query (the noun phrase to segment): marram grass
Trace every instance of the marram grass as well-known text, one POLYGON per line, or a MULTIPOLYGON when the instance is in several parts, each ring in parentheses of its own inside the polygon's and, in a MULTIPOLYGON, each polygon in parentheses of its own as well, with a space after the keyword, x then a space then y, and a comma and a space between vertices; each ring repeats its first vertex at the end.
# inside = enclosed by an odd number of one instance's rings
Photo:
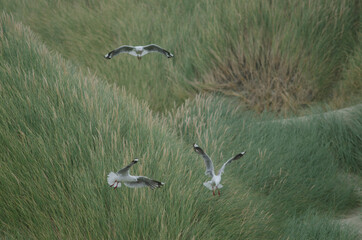
MULTIPOLYGON (((240 209, 235 217, 240 221, 227 221, 230 227, 237 230, 226 234, 220 230, 228 217, 212 218, 212 201, 221 201, 214 198, 203 187, 198 175, 193 173, 192 168, 195 158, 190 149, 157 118, 152 115, 146 104, 142 104, 122 90, 106 85, 88 73, 82 73, 61 58, 58 54, 49 52, 29 30, 20 24, 14 23, 10 16, 2 15, 1 22, 2 67, 1 72, 1 128, 1 169, 0 175, 3 186, 1 190, 1 237, 18 238, 22 237, 36 239, 63 238, 178 239, 215 239, 225 236, 267 236, 272 227, 265 224, 261 230, 255 231, 252 226, 256 223, 270 221, 257 217, 265 215, 250 198, 238 199, 239 204, 232 209, 240 209), (115 192, 106 185, 107 172, 116 170, 135 157, 140 158, 140 163, 131 170, 166 182, 166 186, 158 191, 122 188, 115 192), (243 230, 234 226, 244 224, 243 230), (246 215, 248 211, 255 213, 246 215)), ((232 211, 228 206, 223 206, 224 210, 232 211)))
POLYGON ((147 103, 138 100, 119 87, 105 83, 92 70, 84 71, 55 51, 50 51, 34 33, 8 15, 4 13, 1 17, 0 42, 1 46, 0 85, 0 177, 2 185, 0 189, 0 234, 1 238, 54 239, 273 239, 291 238, 306 239, 318 232, 320 239, 358 239, 357 234, 331 221, 334 215, 356 205, 357 199, 353 186, 343 177, 344 169, 359 173, 358 157, 362 154, 357 146, 360 140, 357 131, 360 127, 360 110, 351 116, 352 126, 333 119, 307 124, 297 122, 286 127, 273 121, 275 117, 265 116, 261 119, 237 106, 235 102, 219 96, 197 96, 166 116, 152 113, 147 103), (214 161, 215 167, 219 168, 225 159, 241 150, 248 152, 243 159, 227 168, 223 181, 224 186, 221 197, 215 197, 201 184, 208 179, 204 174, 204 162, 191 150, 193 141, 205 148, 214 161), (132 160, 135 156, 141 160, 131 171, 136 174, 149 176, 165 182, 164 188, 158 190, 121 188, 115 191, 107 186, 106 175, 132 160), (339 147, 341 143, 350 148, 350 153, 339 147), (348 131, 348 136, 337 130, 337 126, 348 131), (312 226, 324 226, 322 232, 312 226))
POLYGON ((359 1, 343 0, 322 0, 308 1, 286 0, 266 1, 262 0, 248 1, 233 0, 226 3, 214 0, 186 1, 153 0, 144 2, 111 0, 107 1, 41 1, 2 0, 5 11, 14 15, 16 19, 30 26, 50 48, 58 51, 66 58, 86 69, 88 67, 98 76, 107 81, 125 87, 127 91, 139 99, 146 100, 152 109, 163 112, 181 104, 188 98, 202 91, 221 92, 226 95, 237 96, 239 100, 251 108, 260 112, 265 110, 286 113, 290 111, 296 112, 307 105, 321 102, 332 102, 334 107, 347 106, 349 102, 361 102, 361 92, 360 81, 361 77, 360 24, 361 5, 359 1), (156 43, 172 52, 176 56, 172 59, 151 55, 144 57, 141 62, 131 56, 123 55, 107 61, 103 58, 104 54, 123 44, 144 45, 151 43, 156 43))

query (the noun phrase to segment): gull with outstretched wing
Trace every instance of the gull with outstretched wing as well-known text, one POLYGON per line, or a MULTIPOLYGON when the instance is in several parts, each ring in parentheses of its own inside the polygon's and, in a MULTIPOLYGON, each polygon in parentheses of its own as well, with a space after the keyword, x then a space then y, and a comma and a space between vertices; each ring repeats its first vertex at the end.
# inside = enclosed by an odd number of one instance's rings
POLYGON ((156 181, 144 176, 134 176, 129 174, 129 170, 132 166, 138 162, 138 159, 136 158, 128 165, 117 172, 116 173, 112 172, 108 173, 107 181, 110 187, 114 187, 114 189, 119 188, 121 187, 121 183, 130 188, 134 188, 147 187, 151 188, 153 190, 161 187, 165 184, 162 182, 156 181))
POLYGON ((204 160, 206 167, 205 175, 210 175, 208 176, 212 177, 211 181, 204 182, 203 185, 207 188, 213 191, 213 195, 215 195, 215 190, 218 190, 218 195, 220 195, 220 191, 219 189, 223 187, 223 186, 224 185, 220 184, 221 180, 221 176, 224 172, 225 167, 233 161, 238 159, 242 157, 247 152, 242 152, 236 155, 225 162, 219 171, 217 175, 215 174, 214 169, 213 163, 209 156, 205 153, 203 149, 201 148, 195 143, 196 144, 193 144, 194 151, 202 156, 204 160))
POLYGON ((162 54, 169 58, 173 58, 173 54, 155 44, 148 44, 150 45, 142 46, 135 46, 125 45, 121 46, 118 48, 113 50, 105 55, 105 59, 110 59, 115 56, 121 53, 127 53, 133 56, 135 56, 140 60, 142 56, 143 56, 151 52, 157 52, 162 54))

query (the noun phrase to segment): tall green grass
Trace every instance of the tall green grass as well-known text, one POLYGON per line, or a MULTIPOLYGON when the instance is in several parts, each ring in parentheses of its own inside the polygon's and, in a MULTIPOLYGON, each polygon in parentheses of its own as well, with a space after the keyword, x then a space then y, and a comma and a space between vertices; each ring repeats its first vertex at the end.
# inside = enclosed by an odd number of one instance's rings
MULTIPOLYGON (((146 100, 152 109, 164 111, 173 107, 175 102, 178 107, 186 99, 200 91, 215 91, 238 97, 251 108, 259 111, 268 110, 286 112, 290 110, 296 111, 307 104, 334 101, 335 105, 345 106, 350 93, 340 89, 351 88, 360 81, 356 80, 350 81, 350 77, 362 75, 358 60, 361 55, 358 47, 360 28, 360 5, 358 1, 337 0, 299 1, 230 1, 226 4, 215 0, 189 1, 150 1, 144 2, 114 1, 47 1, 43 0, 35 2, 2 0, 3 9, 31 27, 46 43, 52 49, 59 51, 63 56, 77 64, 90 68, 99 76, 111 83, 123 86, 139 99, 146 100), (162 56, 154 55, 145 56, 140 63, 131 56, 119 56, 109 61, 103 59, 104 54, 122 44, 141 44, 156 43, 176 54, 173 59, 167 59, 162 56), (340 86, 339 82, 346 82, 346 86, 340 86)), ((353 101, 360 101, 360 91, 353 91, 353 101)))
POLYGON ((284 239, 309 239, 313 240, 326 239, 354 239, 357 233, 355 229, 344 226, 346 228, 345 231, 341 231, 341 227, 338 223, 331 221, 330 216, 321 216, 309 210, 305 215, 299 218, 292 219, 288 224, 286 236, 284 239))
POLYGON ((309 122, 294 122, 289 125, 279 124, 273 115, 263 115, 259 117, 239 107, 237 102, 223 97, 198 95, 167 115, 154 114, 146 102, 140 101, 125 90, 101 81, 94 69, 85 70, 74 60, 66 60, 54 50, 50 51, 34 33, 8 15, 2 14, 0 26, 0 183, 0 234, 1 238, 54 239, 76 239, 80 238, 101 239, 268 239, 288 238, 307 239, 317 232, 321 239, 358 239, 357 234, 331 221, 331 217, 356 205, 358 200, 353 185, 344 177, 345 169, 360 174, 360 144, 361 110, 355 111, 346 122, 333 118, 319 119, 309 122), (242 150, 248 151, 244 158, 227 168, 223 180, 224 186, 221 197, 215 197, 201 184, 208 179, 204 174, 203 160, 191 150, 194 141, 205 149, 213 159, 216 168, 220 167, 225 159, 242 150), (164 188, 158 190, 121 188, 115 191, 107 186, 106 175, 128 163, 134 157, 140 158, 140 162, 132 170, 133 174, 145 175, 166 182, 164 188), (312 226, 321 226, 321 231, 312 226))
MULTIPOLYGON (((221 159, 226 159, 225 152, 247 151, 247 155, 241 161, 240 165, 228 170, 228 174, 223 179, 229 183, 224 187, 228 190, 233 186, 244 185, 259 193, 261 198, 269 200, 268 206, 274 218, 282 222, 289 222, 291 217, 304 218, 310 209, 322 213, 335 214, 358 204, 360 198, 357 194, 357 185, 353 186, 347 174, 342 172, 346 170, 361 174, 361 150, 358 146, 362 143, 360 136, 361 120, 361 110, 360 106, 346 116, 337 116, 325 118, 321 115, 309 120, 293 121, 288 124, 284 124, 280 121, 270 121, 270 116, 266 115, 257 117, 252 113, 241 110, 235 102, 229 102, 219 97, 199 97, 192 101, 187 101, 185 105, 169 115, 170 124, 179 131, 179 136, 189 142, 195 141, 204 145, 205 149, 213 159, 220 161, 213 164, 220 167, 222 163, 221 159)), ((328 223, 324 222, 325 217, 317 217, 320 221, 321 226, 329 229, 324 233, 320 233, 320 239, 329 239, 349 238, 332 222, 328 223), (334 228, 333 238, 326 233, 334 228)), ((306 221, 302 223, 288 226, 292 239, 308 239, 309 234, 300 234, 299 238, 294 237, 294 231, 298 232, 300 228, 313 228, 314 223, 306 221)))
POLYGON ((266 217, 267 213, 252 201, 247 190, 241 193, 245 198, 234 197, 236 201, 233 208, 214 198, 206 191, 198 193, 203 190, 199 177, 193 170, 195 159, 190 149, 157 118, 152 115, 146 104, 141 104, 122 90, 107 85, 100 81, 89 73, 83 73, 55 53, 49 52, 29 30, 14 22, 9 16, 3 15, 1 19, 1 89, 0 150, 1 166, 0 175, 2 186, 0 192, 1 236, 11 238, 27 238, 36 239, 63 238, 176 239, 217 239, 223 236, 230 238, 235 236, 264 237, 268 236, 272 227, 267 224, 270 220, 266 217), (133 169, 135 174, 146 175, 166 182, 166 186, 162 189, 153 192, 148 189, 128 189, 124 187, 115 192, 106 185, 106 176, 109 171, 115 171, 135 157, 140 157, 140 164, 133 169), (213 210, 214 201, 219 202, 219 209, 213 210), (234 230, 225 233, 224 225, 234 230), (239 210, 234 216, 224 215, 239 210), (220 218, 215 218, 214 212, 220 214, 220 218), (264 223, 261 227, 255 228, 260 222, 264 223))
POLYGON ((342 120, 343 118, 332 117, 328 118, 317 117, 308 121, 296 121, 286 125, 275 121, 264 121, 262 117, 256 117, 235 107, 235 103, 228 103, 220 98, 209 97, 205 98, 200 97, 193 101, 187 102, 184 107, 170 114, 169 118, 173 126, 178 129, 180 136, 188 142, 196 141, 202 143, 211 155, 219 159, 224 157, 219 149, 226 151, 239 151, 244 149, 255 158, 248 159, 238 171, 238 176, 257 190, 269 195, 275 195, 278 201, 282 202, 291 197, 287 202, 295 205, 289 207, 296 211, 307 209, 311 202, 321 209, 331 208, 336 209, 342 209, 356 201, 356 196, 352 193, 352 189, 345 185, 345 179, 339 175, 340 168, 361 173, 361 151, 359 147, 362 142, 359 132, 362 125, 360 118, 361 112, 360 107, 354 110, 347 122, 342 120))
MULTIPOLYGON (((340 86, 337 90, 338 97, 332 103, 338 107, 341 107, 346 100, 353 103, 360 103, 361 101, 358 96, 362 96, 362 38, 362 34, 359 30, 358 38, 359 44, 355 48, 355 50, 353 54, 349 56, 346 65, 343 69, 342 76, 343 81, 339 82, 340 86)), ((360 29, 362 29, 362 24, 360 24, 360 29)))
MULTIPOLYGON (((183 156, 167 150, 170 136, 166 135, 163 126, 152 127, 155 123, 145 105, 140 105, 135 99, 126 96, 125 92, 101 83, 93 76, 81 73, 58 56, 51 53, 34 39, 33 35, 21 25, 12 23, 10 18, 2 16, 1 28, 2 61, 1 74, 1 130, 1 233, 3 237, 48 238, 115 238, 128 239, 133 238, 144 239, 151 238, 176 239, 178 234, 184 231, 185 236, 203 236, 203 232, 193 228, 194 234, 187 229, 196 218, 188 211, 178 211, 174 198, 190 189, 181 190, 181 186, 171 183, 177 179, 165 173, 169 172, 168 159, 175 160, 183 156), (167 183, 168 189, 152 192, 145 189, 133 191, 124 188, 117 192, 111 191, 105 183, 106 174, 119 168, 135 156, 141 159, 139 166, 134 168, 135 172, 161 179, 167 183)), ((190 203, 186 198, 184 204, 190 203)), ((199 226, 204 226, 201 220, 199 226)))

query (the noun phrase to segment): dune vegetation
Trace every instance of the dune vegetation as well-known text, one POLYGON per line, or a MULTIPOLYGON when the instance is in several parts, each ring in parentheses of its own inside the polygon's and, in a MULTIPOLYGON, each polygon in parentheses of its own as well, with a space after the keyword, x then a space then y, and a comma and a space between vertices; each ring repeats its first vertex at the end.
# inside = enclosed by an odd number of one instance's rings
POLYGON ((336 239, 359 240, 358 229, 337 221, 340 216, 361 204, 360 188, 362 167, 361 42, 360 5, 358 1, 232 1, 228 4, 217 1, 91 1, 16 1, 0 0, 0 162, 0 238, 9 239, 336 239), (116 190, 110 189, 106 181, 107 174, 120 168, 136 157, 141 161, 131 169, 132 174, 149 176, 166 183, 164 187, 153 191, 147 188, 131 189, 123 186, 116 190), (215 196, 201 184, 207 180, 203 160, 191 149, 194 142, 202 146, 214 161, 215 168, 219 169, 224 161, 240 151, 247 151, 245 156, 227 167, 222 182, 221 196, 215 196), (147 55, 140 61, 130 55, 122 55, 108 61, 102 57, 106 52, 122 44, 146 44, 151 42, 158 44, 176 55, 171 60, 157 54, 147 55))
POLYGON ((110 83, 126 87, 127 91, 139 99, 146 100, 153 110, 163 111, 182 104, 186 99, 201 91, 220 92, 227 95, 236 96, 250 108, 259 111, 296 112, 305 106, 321 102, 329 103, 334 108, 344 107, 361 100, 362 91, 361 80, 361 65, 360 2, 347 0, 289 1, 231 1, 227 4, 216 0, 186 1, 151 0, 146 2, 110 0, 106 1, 56 1, 40 0, 35 2, 16 0, 1 0, 5 11, 13 14, 16 19, 30 26, 50 48, 56 50, 75 64, 92 69, 93 73, 110 83), (168 62, 161 56, 145 57, 141 63, 129 55, 118 57, 107 63, 102 57, 109 51, 123 44, 142 45, 156 43, 174 53, 175 57, 168 62))

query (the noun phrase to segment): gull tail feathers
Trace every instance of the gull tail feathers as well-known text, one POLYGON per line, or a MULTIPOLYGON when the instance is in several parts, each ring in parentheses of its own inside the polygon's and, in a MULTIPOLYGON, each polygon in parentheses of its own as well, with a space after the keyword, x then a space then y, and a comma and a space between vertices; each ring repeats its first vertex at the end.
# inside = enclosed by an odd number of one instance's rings
MULTIPOLYGON (((118 177, 116 173, 112 172, 110 172, 107 177, 107 181, 110 186, 113 186, 117 180, 118 177)), ((118 184, 120 188, 121 185, 122 184, 118 184)))
POLYGON ((212 183, 211 181, 206 181, 208 182, 204 182, 203 185, 210 190, 213 190, 212 186, 211 182, 212 183))

